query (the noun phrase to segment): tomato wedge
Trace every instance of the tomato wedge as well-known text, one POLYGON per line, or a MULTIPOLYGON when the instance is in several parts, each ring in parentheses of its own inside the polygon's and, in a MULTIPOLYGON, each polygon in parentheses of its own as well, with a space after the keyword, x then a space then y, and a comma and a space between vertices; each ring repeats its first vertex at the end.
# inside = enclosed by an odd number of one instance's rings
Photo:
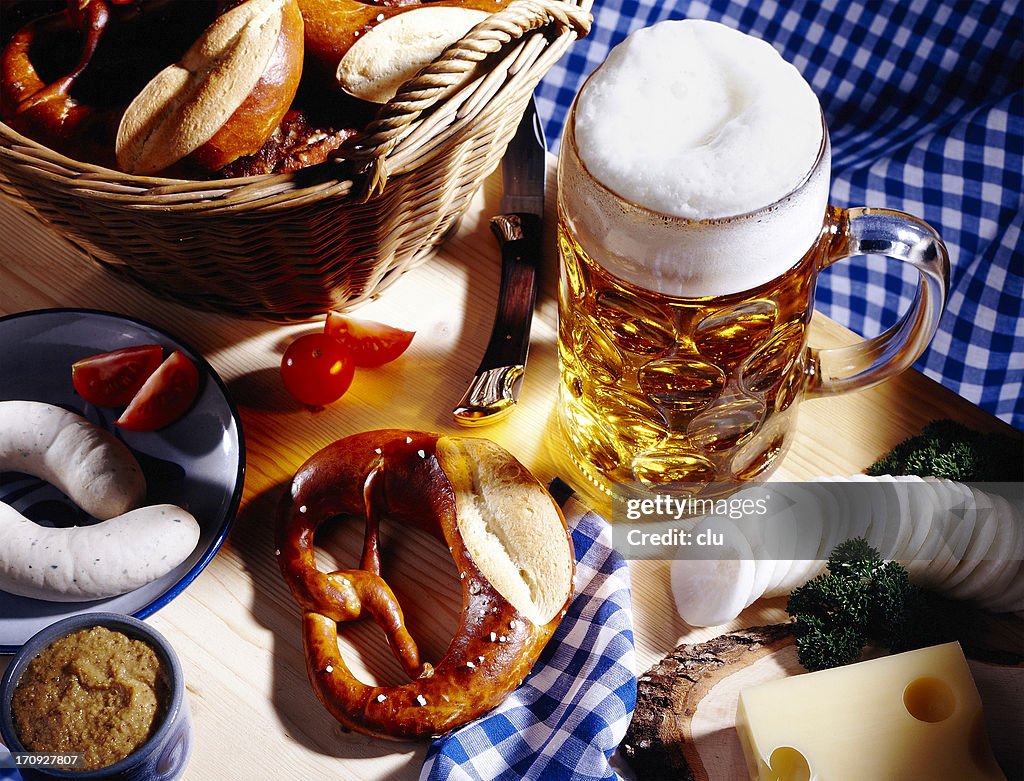
POLYGON ((325 325, 325 332, 340 342, 347 348, 356 366, 366 368, 378 367, 396 359, 408 348, 416 332, 399 329, 382 323, 349 317, 336 312, 329 312, 325 325))
POLYGON ((126 406, 163 361, 163 347, 158 344, 146 344, 123 348, 82 359, 72 364, 72 381, 75 391, 86 401, 100 407, 126 406))
POLYGON ((199 383, 198 370, 190 359, 179 351, 174 351, 146 381, 115 424, 131 431, 151 431, 162 428, 177 420, 190 408, 198 393, 199 383))

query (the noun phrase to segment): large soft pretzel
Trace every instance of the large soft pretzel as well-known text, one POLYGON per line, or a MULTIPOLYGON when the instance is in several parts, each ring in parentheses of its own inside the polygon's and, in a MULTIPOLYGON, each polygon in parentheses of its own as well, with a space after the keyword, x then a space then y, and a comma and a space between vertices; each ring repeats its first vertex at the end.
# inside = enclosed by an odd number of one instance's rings
POLYGON ((277 530, 278 562, 301 609, 307 671, 316 695, 343 727, 392 740, 441 735, 498 705, 526 676, 564 614, 571 595, 574 558, 565 521, 549 494, 518 461, 494 443, 481 439, 443 437, 419 432, 389 430, 368 432, 344 438, 316 453, 297 471, 283 504, 277 530), (377 532, 380 519, 418 527, 441 537, 449 547, 460 574, 464 610, 457 631, 443 658, 433 666, 421 660, 394 593, 382 577, 377 532), (383 628, 394 653, 413 680, 398 686, 371 686, 356 680, 339 653, 337 623, 371 615, 383 628), (315 566, 314 535, 320 524, 337 516, 362 516, 367 524, 361 568, 324 573, 315 566))

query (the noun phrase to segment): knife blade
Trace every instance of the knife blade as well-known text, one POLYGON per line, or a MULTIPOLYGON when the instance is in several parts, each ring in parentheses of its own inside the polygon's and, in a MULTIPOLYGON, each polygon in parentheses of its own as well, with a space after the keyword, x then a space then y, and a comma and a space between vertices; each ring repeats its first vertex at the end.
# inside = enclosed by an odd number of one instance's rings
POLYGON ((546 169, 546 143, 534 100, 532 99, 502 160, 503 195, 500 213, 491 219, 491 228, 501 248, 502 266, 497 312, 488 345, 477 371, 466 392, 453 410, 454 421, 467 426, 483 426, 504 418, 514 409, 519 397, 527 360, 530 332, 538 285, 538 268, 542 255, 542 232, 546 169))

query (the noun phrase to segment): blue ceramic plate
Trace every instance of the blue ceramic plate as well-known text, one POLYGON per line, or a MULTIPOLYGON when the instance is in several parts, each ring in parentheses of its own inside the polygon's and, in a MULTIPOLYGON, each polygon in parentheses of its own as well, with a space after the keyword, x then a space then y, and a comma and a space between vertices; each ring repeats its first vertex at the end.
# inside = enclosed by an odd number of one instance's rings
MULTIPOLYGON (((200 541, 192 555, 173 572, 132 592, 114 598, 78 603, 46 602, 0 592, 0 653, 13 653, 37 631, 66 616, 92 611, 116 612, 146 618, 179 594, 205 567, 222 544, 238 507, 242 490, 245 458, 240 421, 223 383, 209 364, 193 349, 156 327, 116 314, 87 310, 54 309, 27 312, 0 318, 0 400, 34 400, 58 405, 79 413, 97 425, 114 431, 134 452, 147 477, 149 504, 167 502, 186 507, 197 519, 201 528, 200 541), (166 353, 177 348, 193 360, 200 372, 200 394, 186 416, 160 431, 140 433, 121 430, 113 424, 122 410, 95 407, 77 396, 71 384, 71 365, 78 359, 124 347, 149 343, 163 344, 166 353)), ((0 498, 32 519, 46 518, 65 526, 91 521, 54 488, 36 478, 14 473, 0 473, 0 498)))

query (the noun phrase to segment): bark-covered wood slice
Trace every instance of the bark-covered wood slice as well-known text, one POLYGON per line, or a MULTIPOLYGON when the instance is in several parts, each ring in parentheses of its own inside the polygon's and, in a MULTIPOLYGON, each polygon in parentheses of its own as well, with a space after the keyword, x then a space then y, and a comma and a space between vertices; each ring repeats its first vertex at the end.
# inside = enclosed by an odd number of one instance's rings
POLYGON ((733 693, 716 689, 718 684, 762 660, 768 660, 745 685, 803 672, 797 661, 791 623, 745 629, 698 644, 681 645, 638 679, 637 703, 633 718, 621 748, 639 779, 682 781, 702 781, 745 778, 747 771, 734 729, 737 687, 733 693), (776 653, 788 648, 792 650, 788 655, 776 653))

